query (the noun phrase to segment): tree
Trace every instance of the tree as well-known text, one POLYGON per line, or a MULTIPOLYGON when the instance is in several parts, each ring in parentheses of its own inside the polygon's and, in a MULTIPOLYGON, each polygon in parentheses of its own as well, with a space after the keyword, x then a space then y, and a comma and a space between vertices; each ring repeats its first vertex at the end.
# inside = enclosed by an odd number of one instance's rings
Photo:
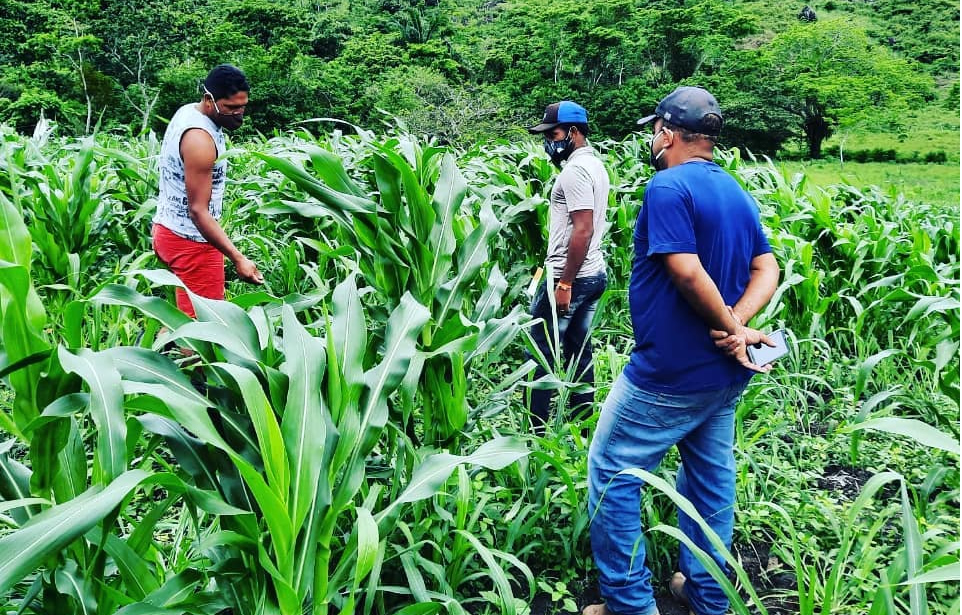
POLYGON ((758 30, 755 16, 723 0, 689 0, 683 3, 672 0, 661 0, 645 9, 645 36, 652 51, 653 60, 659 62, 675 82, 680 82, 699 74, 710 74, 716 71, 736 47, 737 42, 758 30))
POLYGON ((776 36, 762 52, 759 74, 746 85, 756 97, 792 115, 796 121, 796 134, 803 136, 811 157, 820 158, 822 144, 840 125, 855 124, 869 119, 880 124, 877 128, 891 128, 897 125, 902 112, 932 97, 934 85, 932 79, 913 63, 897 58, 889 50, 871 43, 865 32, 842 20, 835 19, 797 25, 776 36))

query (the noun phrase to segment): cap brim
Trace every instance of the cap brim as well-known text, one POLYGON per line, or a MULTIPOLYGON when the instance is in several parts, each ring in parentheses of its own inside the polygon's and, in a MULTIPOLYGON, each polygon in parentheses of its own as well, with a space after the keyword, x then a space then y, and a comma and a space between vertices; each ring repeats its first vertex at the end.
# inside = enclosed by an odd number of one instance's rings
POLYGON ((537 134, 545 132, 559 125, 561 123, 542 123, 534 126, 528 127, 528 131, 533 134, 537 134))
POLYGON ((655 114, 654 114, 647 116, 638 120, 637 123, 639 125, 644 125, 650 122, 656 118, 657 117, 659 117, 655 114))

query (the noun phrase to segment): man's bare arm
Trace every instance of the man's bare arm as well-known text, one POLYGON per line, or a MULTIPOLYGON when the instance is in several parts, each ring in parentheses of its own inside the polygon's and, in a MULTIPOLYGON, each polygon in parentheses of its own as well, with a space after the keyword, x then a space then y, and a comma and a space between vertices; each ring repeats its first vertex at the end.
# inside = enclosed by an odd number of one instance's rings
POLYGON ((736 317, 743 324, 748 323, 769 301, 777 288, 780 270, 772 253, 757 255, 751 262, 751 275, 749 283, 740 299, 732 306, 736 317))
POLYGON ((244 256, 236 247, 209 211, 209 204, 212 192, 212 174, 217 155, 215 144, 209 134, 199 129, 192 129, 185 132, 181 139, 180 148, 185 170, 185 186, 188 202, 188 213, 201 235, 213 246, 225 255, 234 265, 240 277, 249 282, 262 283, 263 279, 255 264, 244 256))
POLYGON ((697 254, 685 253, 672 253, 663 256, 663 262, 675 286, 691 306, 702 318, 711 329, 724 331, 733 335, 737 333, 739 324, 726 305, 717 287, 703 267, 697 254))

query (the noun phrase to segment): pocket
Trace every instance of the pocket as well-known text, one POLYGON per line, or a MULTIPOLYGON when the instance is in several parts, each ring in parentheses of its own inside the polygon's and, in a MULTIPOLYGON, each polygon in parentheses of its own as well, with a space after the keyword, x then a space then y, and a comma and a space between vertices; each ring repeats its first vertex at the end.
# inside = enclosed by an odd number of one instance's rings
POLYGON ((638 409, 641 420, 649 425, 664 428, 674 428, 689 422, 693 419, 693 409, 691 404, 681 397, 664 394, 654 394, 639 390, 640 394, 636 405, 638 409))

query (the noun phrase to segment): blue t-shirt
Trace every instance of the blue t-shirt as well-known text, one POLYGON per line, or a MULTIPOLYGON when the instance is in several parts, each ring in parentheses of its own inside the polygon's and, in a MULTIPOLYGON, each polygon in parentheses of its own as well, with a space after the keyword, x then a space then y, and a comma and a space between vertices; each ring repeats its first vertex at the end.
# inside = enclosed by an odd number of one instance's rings
POLYGON ((752 198, 728 173, 713 162, 694 160, 657 173, 648 183, 634 233, 634 256, 629 291, 630 306, 635 345, 624 373, 631 382, 643 389, 674 394, 683 394, 720 389, 748 381, 752 373, 716 348, 709 334, 710 327, 694 310, 672 282, 660 255, 675 253, 695 253, 718 288, 727 305, 734 305, 743 294, 750 279, 750 264, 754 257, 772 251, 761 227, 758 209, 752 198))

